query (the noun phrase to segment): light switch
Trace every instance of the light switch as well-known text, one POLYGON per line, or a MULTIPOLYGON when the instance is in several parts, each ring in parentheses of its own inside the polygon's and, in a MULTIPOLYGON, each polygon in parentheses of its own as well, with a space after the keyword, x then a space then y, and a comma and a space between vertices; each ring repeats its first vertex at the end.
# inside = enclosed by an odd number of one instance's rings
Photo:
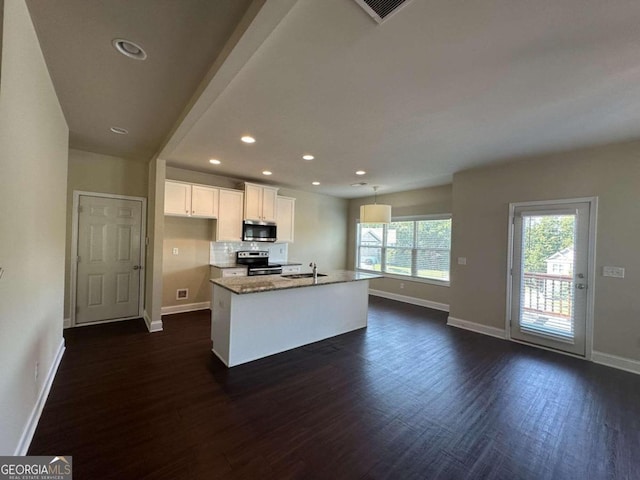
POLYGON ((467 260, 466 257, 458 257, 458 259, 457 260, 459 265, 465 265, 467 264, 467 260))
POLYGON ((603 268, 603 276, 605 277, 624 278, 625 276, 625 270, 623 267, 605 266, 603 268))
POLYGON ((176 247, 175 246, 172 250, 172 254, 174 255, 178 255, 179 253, 179 249, 176 247))

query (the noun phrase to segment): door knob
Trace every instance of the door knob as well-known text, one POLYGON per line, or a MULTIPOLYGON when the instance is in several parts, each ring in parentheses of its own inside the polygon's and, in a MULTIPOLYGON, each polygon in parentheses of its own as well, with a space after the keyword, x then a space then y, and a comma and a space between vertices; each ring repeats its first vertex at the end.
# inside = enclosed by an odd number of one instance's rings
POLYGON ((576 288, 581 290, 586 288, 586 285, 581 283, 577 283, 579 284, 576 284, 576 288))
POLYGON ((142 266, 140 265, 134 265, 133 268, 133 270, 141 270, 142 268, 142 266))

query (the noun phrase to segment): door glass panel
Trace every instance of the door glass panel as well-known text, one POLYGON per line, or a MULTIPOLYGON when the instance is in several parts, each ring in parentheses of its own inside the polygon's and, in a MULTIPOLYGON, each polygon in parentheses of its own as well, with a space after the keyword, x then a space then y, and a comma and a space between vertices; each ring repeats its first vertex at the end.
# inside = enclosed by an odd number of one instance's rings
POLYGON ((575 242, 576 234, 576 215, 568 214, 546 214, 542 215, 524 215, 522 223, 522 244, 519 322, 521 330, 530 334, 548 336, 560 341, 573 342, 575 330, 574 319, 575 292, 574 283, 575 242))

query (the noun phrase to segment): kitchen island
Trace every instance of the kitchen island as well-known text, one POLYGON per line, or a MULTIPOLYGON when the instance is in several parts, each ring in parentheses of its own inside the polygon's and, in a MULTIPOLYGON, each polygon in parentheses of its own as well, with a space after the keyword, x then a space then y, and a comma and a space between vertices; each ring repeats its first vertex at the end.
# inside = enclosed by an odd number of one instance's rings
POLYGON ((212 351, 228 367, 234 366, 338 335, 367 326, 369 280, 381 277, 379 275, 348 271, 336 271, 316 278, 296 278, 273 275, 212 279, 212 351))

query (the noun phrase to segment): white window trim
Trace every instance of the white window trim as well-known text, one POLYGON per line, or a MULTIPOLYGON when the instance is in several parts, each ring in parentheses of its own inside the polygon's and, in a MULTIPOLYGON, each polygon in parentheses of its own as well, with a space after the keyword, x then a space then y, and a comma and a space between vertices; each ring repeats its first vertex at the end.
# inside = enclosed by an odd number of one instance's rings
MULTIPOLYGON (((356 218, 356 239, 354 261, 354 270, 359 272, 368 273, 372 273, 381 275, 385 278, 389 278, 401 281, 429 284, 437 286, 450 287, 450 280, 447 281, 408 275, 401 275, 393 274, 382 271, 378 271, 369 269, 365 269, 358 267, 358 261, 359 257, 358 253, 360 245, 359 242, 358 227, 361 223, 360 218, 356 218)), ((413 221, 434 220, 443 220, 447 219, 452 220, 452 214, 448 213, 442 213, 440 214, 419 215, 392 217, 391 222, 413 221)), ((383 245, 386 241, 386 228, 383 240, 383 245)), ((451 260, 450 267, 449 273, 451 273, 451 260)))

